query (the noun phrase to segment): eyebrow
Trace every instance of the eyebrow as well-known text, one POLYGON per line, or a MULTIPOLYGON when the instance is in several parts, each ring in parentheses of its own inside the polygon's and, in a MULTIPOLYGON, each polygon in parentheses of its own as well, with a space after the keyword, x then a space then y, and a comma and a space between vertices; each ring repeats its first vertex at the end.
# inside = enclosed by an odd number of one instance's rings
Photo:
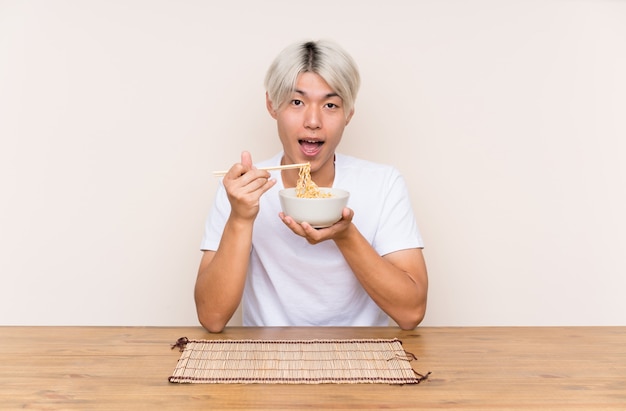
MULTIPOLYGON (((337 93, 333 92, 325 95, 325 98, 338 97, 340 96, 337 93)), ((294 93, 302 94, 301 95, 305 96, 308 94, 302 90, 296 89, 295 88, 294 93)))

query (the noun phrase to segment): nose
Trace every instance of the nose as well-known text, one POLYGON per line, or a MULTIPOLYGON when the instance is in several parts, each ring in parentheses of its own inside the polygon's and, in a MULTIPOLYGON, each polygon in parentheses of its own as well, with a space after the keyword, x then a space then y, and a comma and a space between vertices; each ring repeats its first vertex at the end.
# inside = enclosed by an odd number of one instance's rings
POLYGON ((305 114, 304 123, 304 127, 308 129, 318 129, 322 126, 320 110, 312 105, 307 108, 305 114))

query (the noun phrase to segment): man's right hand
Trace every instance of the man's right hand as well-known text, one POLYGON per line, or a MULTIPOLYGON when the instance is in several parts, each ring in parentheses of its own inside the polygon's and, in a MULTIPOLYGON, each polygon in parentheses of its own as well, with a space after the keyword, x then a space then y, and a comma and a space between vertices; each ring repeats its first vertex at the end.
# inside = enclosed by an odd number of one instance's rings
POLYGON ((247 220, 254 220, 259 212, 259 200, 261 196, 276 184, 276 180, 270 178, 270 173, 265 170, 260 170, 253 166, 250 152, 244 151, 241 155, 241 162, 233 165, 224 177, 223 181, 231 207, 231 218, 247 220))

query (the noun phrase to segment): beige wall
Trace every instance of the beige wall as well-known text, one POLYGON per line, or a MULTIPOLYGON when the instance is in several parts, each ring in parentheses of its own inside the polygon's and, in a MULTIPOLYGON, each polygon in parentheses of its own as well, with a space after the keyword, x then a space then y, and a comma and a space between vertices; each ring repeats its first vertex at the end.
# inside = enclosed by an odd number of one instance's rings
POLYGON ((263 73, 282 46, 306 38, 331 38, 346 46, 361 66, 363 82, 355 116, 340 147, 342 152, 398 166, 405 174, 425 241, 431 284, 426 325, 626 324, 626 263, 623 256, 626 248, 626 75, 626 1, 325 1, 302 3, 287 1, 0 1, 0 324, 197 325, 192 297, 202 226, 217 184, 210 171, 229 167, 245 148, 259 161, 280 149, 273 124, 264 107, 263 73))

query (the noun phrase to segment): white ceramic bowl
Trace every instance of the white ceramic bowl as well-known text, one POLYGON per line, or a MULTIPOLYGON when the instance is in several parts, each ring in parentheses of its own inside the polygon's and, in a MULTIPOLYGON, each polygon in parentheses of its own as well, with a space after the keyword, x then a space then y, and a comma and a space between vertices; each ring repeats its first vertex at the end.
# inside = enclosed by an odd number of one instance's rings
POLYGON ((292 217, 298 223, 306 222, 315 228, 320 228, 329 227, 341 219, 342 211, 347 204, 349 197, 349 192, 341 189, 320 187, 320 191, 326 193, 330 192, 333 196, 325 198, 297 198, 295 188, 284 189, 279 191, 279 196, 282 209, 285 215, 292 217))

